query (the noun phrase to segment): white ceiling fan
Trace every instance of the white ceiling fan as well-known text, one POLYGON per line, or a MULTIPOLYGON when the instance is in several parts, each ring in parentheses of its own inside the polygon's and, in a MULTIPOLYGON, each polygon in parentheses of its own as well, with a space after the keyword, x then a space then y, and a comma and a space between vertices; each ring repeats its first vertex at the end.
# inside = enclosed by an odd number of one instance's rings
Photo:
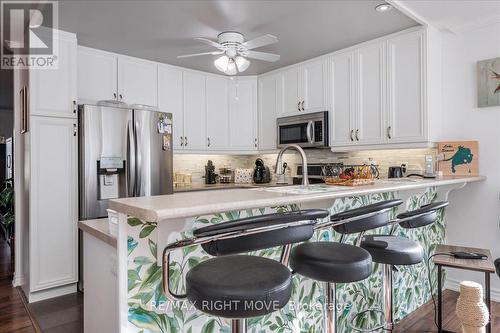
POLYGON ((280 55, 256 51, 252 50, 263 46, 273 44, 278 42, 278 38, 270 34, 264 35, 246 42, 242 33, 231 31, 219 33, 217 42, 211 40, 206 38, 194 38, 218 49, 218 51, 207 52, 177 56, 177 58, 185 58, 206 55, 222 55, 214 61, 215 67, 226 74, 233 75, 246 70, 249 66, 250 62, 247 58, 251 58, 270 62, 274 62, 280 60, 280 55))

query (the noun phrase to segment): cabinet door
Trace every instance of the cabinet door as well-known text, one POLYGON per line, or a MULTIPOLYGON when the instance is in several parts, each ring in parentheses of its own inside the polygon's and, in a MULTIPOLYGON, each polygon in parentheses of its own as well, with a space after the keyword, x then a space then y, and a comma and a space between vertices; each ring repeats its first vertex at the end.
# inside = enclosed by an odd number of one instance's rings
POLYGON ((32 116, 31 121, 30 141, 31 147, 31 163, 30 213, 29 233, 30 241, 30 291, 35 291, 73 283, 77 281, 77 242, 78 200, 77 146, 78 138, 76 130, 77 124, 75 119, 32 116))
POLYGON ((389 40, 388 41, 388 92, 389 120, 388 137, 390 136, 389 142, 420 142, 426 140, 426 107, 424 101, 424 71, 424 36, 422 30, 414 33, 401 35, 389 40))
POLYGON ((257 131, 257 83, 255 78, 239 78, 231 80, 229 93, 230 99, 230 148, 233 150, 256 150, 258 146, 257 131))
POLYGON ((172 113, 173 117, 173 143, 174 149, 183 149, 184 123, 183 100, 183 74, 182 70, 169 66, 159 65, 158 70, 158 104, 160 111, 172 113))
POLYGON ((300 81, 302 84, 300 88, 301 96, 299 96, 299 101, 301 101, 301 110, 302 108, 302 100, 304 103, 304 108, 306 112, 325 111, 326 109, 326 69, 325 71, 326 63, 323 59, 319 61, 316 61, 305 64, 301 67, 301 76, 300 81))
POLYGON ((206 107, 207 143, 208 150, 221 150, 229 148, 229 110, 228 87, 228 79, 224 77, 217 77, 208 75, 206 79, 206 107))
POLYGON ((343 53, 331 57, 329 61, 329 71, 331 78, 332 107, 330 129, 330 142, 331 146, 344 146, 354 144, 353 129, 355 122, 355 118, 353 72, 353 53, 343 53))
POLYGON ((276 122, 277 106, 277 88, 279 77, 275 75, 270 76, 266 76, 259 79, 258 83, 259 121, 259 146, 260 150, 269 150, 276 149, 277 140, 276 136, 277 132, 276 122))
POLYGON ((354 127, 356 141, 366 144, 380 144, 385 142, 385 113, 386 105, 384 97, 385 93, 385 42, 375 44, 366 46, 356 51, 356 64, 357 92, 356 96, 357 106, 357 126, 354 127))
POLYGON ((302 112, 301 105, 299 105, 298 94, 299 96, 299 72, 298 67, 294 67, 285 71, 281 73, 280 94, 282 99, 280 112, 282 115, 291 114, 295 113, 302 112))
POLYGON ((62 117, 77 118, 76 107, 77 91, 76 93, 77 79, 77 43, 76 38, 67 36, 60 31, 60 38, 53 42, 59 44, 59 54, 57 60, 57 69, 36 69, 30 70, 30 115, 36 115, 62 117))
POLYGON ((157 106, 157 64, 150 62, 127 57, 120 56, 118 59, 118 87, 119 99, 129 104, 139 104, 151 106, 157 106))
POLYGON ((117 98, 117 56, 109 53, 83 47, 78 47, 78 99, 79 103, 95 103, 101 100, 113 100, 117 98))
POLYGON ((184 74, 184 101, 184 149, 197 150, 202 150, 206 149, 207 136, 206 135, 206 119, 205 84, 205 76, 198 73, 186 71, 184 74))

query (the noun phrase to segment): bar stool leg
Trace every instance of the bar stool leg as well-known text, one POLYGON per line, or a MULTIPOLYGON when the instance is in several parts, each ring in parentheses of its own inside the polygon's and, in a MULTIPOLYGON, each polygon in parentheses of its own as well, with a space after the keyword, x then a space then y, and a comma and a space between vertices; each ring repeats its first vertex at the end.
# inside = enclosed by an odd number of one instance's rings
POLYGON ((246 333, 247 329, 246 324, 246 319, 232 319, 231 322, 231 333, 246 333))
POLYGON ((384 326, 384 330, 393 331, 393 309, 392 286, 392 265, 384 264, 383 267, 383 291, 384 311, 384 315, 385 321, 384 326))
POLYGON ((325 300, 325 333, 336 333, 336 295, 336 290, 335 283, 330 283, 326 282, 325 285, 325 291, 326 295, 325 300))

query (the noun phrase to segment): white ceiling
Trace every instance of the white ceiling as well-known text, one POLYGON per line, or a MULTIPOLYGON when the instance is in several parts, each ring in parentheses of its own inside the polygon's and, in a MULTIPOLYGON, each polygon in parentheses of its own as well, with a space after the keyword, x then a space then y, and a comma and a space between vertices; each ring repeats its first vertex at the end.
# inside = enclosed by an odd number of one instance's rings
POLYGON ((495 21, 500 21, 500 0, 408 0, 399 0, 394 2, 403 6, 422 18, 429 23, 440 29, 445 29, 455 32, 495 21))
POLYGON ((280 39, 277 44, 256 49, 281 54, 281 60, 276 63, 270 63, 254 60, 245 75, 262 73, 350 46, 365 41, 417 25, 414 21, 395 9, 385 13, 377 13, 373 8, 384 0, 318 1, 205 1, 59 1, 59 25, 61 29, 77 33, 79 44, 161 62, 212 72, 217 72, 213 65, 214 55, 187 59, 177 59, 177 55, 209 51, 213 51, 210 47, 194 40, 194 36, 215 39, 218 33, 227 30, 236 30, 243 33, 248 40, 267 33, 275 35, 280 39))

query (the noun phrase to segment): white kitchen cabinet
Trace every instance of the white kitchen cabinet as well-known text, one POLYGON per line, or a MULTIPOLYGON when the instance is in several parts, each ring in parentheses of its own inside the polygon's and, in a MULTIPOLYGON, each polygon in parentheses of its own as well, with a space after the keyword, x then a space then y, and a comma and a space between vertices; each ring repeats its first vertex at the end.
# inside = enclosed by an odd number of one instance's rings
POLYGON ((330 145, 334 147, 341 146, 346 146, 355 144, 354 137, 354 128, 356 124, 354 98, 354 55, 352 51, 335 55, 328 59, 329 72, 331 77, 331 90, 332 110, 330 113, 331 118, 330 125, 330 145))
POLYGON ((77 74, 78 90, 78 102, 81 104, 94 104, 101 100, 116 100, 118 95, 117 84, 117 56, 111 53, 106 52, 79 46, 78 49, 78 69, 77 74))
POLYGON ((30 69, 30 114, 34 115, 58 117, 77 118, 76 109, 77 93, 76 89, 77 65, 77 41, 75 35, 60 31, 57 38, 53 43, 58 43, 59 52, 57 60, 57 69, 30 69))
POLYGON ((301 85, 299 88, 299 100, 301 104, 301 110, 305 112, 310 112, 325 111, 327 103, 327 84, 326 86, 327 79, 326 62, 323 60, 316 60, 318 61, 307 62, 300 67, 300 79, 301 85))
POLYGON ((293 67, 282 72, 281 71, 279 89, 278 93, 282 100, 280 104, 281 108, 279 111, 280 116, 297 113, 301 111, 301 107, 299 99, 299 67, 293 67))
POLYGON ((205 75, 196 72, 184 71, 183 84, 184 124, 184 149, 191 150, 205 150, 207 146, 206 125, 206 102, 205 75))
POLYGON ((385 42, 380 42, 362 47, 355 52, 356 98, 356 124, 354 127, 354 139, 361 144, 381 144, 385 142, 386 138, 385 124, 386 120, 385 84, 386 80, 385 51, 385 42))
POLYGON ((33 116, 30 119, 30 164, 29 219, 30 289, 31 293, 55 287, 76 283, 78 278, 77 269, 78 258, 77 253, 78 193, 78 173, 77 154, 78 148, 77 123, 75 119, 33 116))
POLYGON ((224 77, 207 75, 206 80, 206 117, 207 139, 207 146, 208 150, 223 150, 229 147, 229 89, 228 87, 229 79, 224 77))
POLYGON ((158 65, 158 106, 160 111, 172 113, 173 117, 173 143, 174 149, 183 149, 184 123, 183 98, 183 72, 181 69, 170 66, 162 65, 158 65))
POLYGON ((152 106, 157 106, 157 64, 149 61, 123 56, 118 56, 118 99, 129 104, 138 104, 152 106))
POLYGON ((252 77, 241 78, 233 78, 230 82, 229 88, 230 114, 230 132, 230 150, 257 150, 258 146, 257 129, 257 79, 252 77))
POLYGON ((426 141, 427 134, 427 130, 425 85, 425 59, 424 54, 425 35, 423 29, 418 31, 399 35, 387 41, 388 53, 388 119, 387 136, 390 143, 419 142, 426 141))
POLYGON ((276 149, 277 141, 276 133, 277 134, 276 122, 278 103, 278 91, 279 75, 269 75, 258 79, 258 93, 259 115, 258 129, 259 135, 259 150, 271 150, 276 149))

